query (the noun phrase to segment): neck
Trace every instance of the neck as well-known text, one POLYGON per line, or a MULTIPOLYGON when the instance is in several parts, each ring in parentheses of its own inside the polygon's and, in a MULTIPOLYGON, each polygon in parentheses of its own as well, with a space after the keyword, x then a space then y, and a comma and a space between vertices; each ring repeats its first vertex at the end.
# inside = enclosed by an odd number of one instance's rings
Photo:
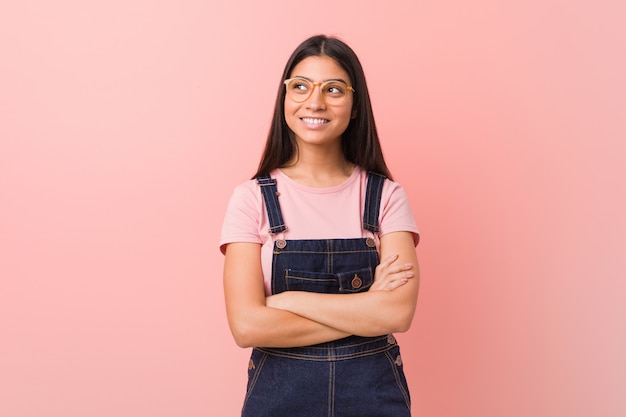
POLYGON ((352 175, 354 165, 345 159, 340 148, 331 149, 323 147, 311 147, 306 146, 299 146, 299 151, 281 170, 288 176, 295 181, 307 186, 316 187, 331 187, 340 184, 352 175))

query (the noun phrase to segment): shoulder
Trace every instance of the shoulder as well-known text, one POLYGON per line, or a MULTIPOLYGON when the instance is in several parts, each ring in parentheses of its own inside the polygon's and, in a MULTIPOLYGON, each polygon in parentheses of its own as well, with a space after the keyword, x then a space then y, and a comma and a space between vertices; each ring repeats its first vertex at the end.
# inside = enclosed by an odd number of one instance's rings
POLYGON ((234 187, 233 192, 233 196, 250 196, 258 193, 258 185, 256 179, 250 179, 241 183, 234 187))
POLYGON ((385 179, 385 184, 383 188, 383 195, 388 197, 388 199, 393 200, 403 200, 408 202, 408 198, 404 188, 400 183, 393 181, 389 179, 385 179))
MULTIPOLYGON (((263 194, 256 178, 253 178, 245 181, 237 185, 233 190, 229 206, 242 206, 250 208, 254 207, 255 211, 260 212, 264 209, 263 198, 263 194)), ((278 178, 286 178, 279 169, 271 171, 269 177, 275 180, 278 178)), ((279 182, 282 189, 283 188, 290 185, 289 181, 277 181, 277 187, 279 182)))
POLYGON ((236 210, 246 208, 250 209, 257 206, 261 197, 256 180, 248 180, 238 185, 233 189, 228 206, 228 211, 236 210))
POLYGON ((399 231, 403 231, 410 232, 413 236, 414 244, 417 245, 419 241, 419 233, 406 191, 400 183, 387 179, 385 179, 381 197, 381 211, 380 215, 381 235, 399 231))
POLYGON ((356 167, 360 180, 361 187, 365 190, 370 180, 382 185, 382 201, 384 202, 390 199, 405 199, 406 197, 403 186, 399 183, 391 180, 383 175, 372 172, 369 172, 360 167, 356 167))
POLYGON ((259 229, 262 221, 262 198, 257 185, 256 180, 247 180, 234 188, 227 207, 222 226, 222 230, 220 242, 220 248, 224 254, 225 245, 229 243, 238 242, 245 242, 260 243, 259 229))

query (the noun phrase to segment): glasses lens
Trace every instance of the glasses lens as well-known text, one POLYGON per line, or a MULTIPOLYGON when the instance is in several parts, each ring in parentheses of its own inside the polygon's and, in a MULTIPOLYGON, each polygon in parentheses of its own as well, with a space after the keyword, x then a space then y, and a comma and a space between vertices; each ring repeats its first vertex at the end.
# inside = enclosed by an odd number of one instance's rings
POLYGON ((313 88, 312 83, 304 79, 295 78, 288 83, 286 87, 287 96, 292 100, 296 102, 301 102, 306 100, 310 95, 313 88))
POLYGON ((347 93, 347 85, 342 82, 336 81, 328 81, 330 82, 323 83, 321 87, 322 91, 327 103, 332 105, 335 104, 340 104, 344 99, 347 93))

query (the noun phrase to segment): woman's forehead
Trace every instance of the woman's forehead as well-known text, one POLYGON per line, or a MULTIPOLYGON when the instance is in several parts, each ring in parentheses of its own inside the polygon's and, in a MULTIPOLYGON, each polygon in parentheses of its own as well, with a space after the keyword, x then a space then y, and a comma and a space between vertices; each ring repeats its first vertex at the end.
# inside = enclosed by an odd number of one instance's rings
POLYGON ((290 78, 297 77, 302 77, 313 81, 342 80, 348 83, 351 81, 347 73, 339 64, 336 60, 327 56, 309 56, 298 63, 293 69, 290 75, 290 78))

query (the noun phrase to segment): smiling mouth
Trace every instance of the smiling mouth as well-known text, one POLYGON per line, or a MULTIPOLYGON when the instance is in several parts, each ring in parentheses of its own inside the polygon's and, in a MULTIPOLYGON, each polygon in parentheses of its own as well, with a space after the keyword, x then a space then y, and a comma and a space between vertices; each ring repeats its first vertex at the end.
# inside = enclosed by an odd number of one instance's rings
POLYGON ((313 124, 324 124, 329 122, 329 120, 328 119, 312 118, 308 118, 304 117, 306 118, 301 118, 302 121, 306 123, 313 124))

